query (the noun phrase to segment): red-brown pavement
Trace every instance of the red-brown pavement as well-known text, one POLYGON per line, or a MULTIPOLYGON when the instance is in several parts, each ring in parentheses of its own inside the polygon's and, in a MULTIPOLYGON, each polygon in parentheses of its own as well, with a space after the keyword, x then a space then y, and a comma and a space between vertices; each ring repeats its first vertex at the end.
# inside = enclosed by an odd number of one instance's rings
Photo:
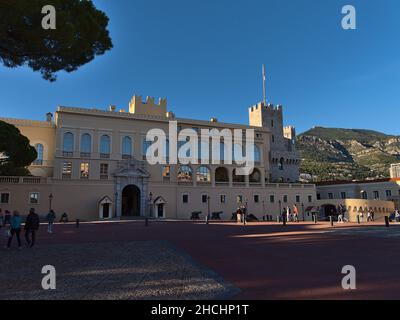
POLYGON ((147 228, 142 221, 132 222, 92 223, 81 224, 78 230, 74 224, 56 225, 53 234, 47 234, 43 225, 38 237, 38 245, 49 244, 106 242, 160 240, 168 241, 200 263, 212 269, 242 291, 233 299, 400 299, 400 258, 397 254, 400 250, 400 228, 394 226, 387 230, 380 225, 360 226, 349 224, 332 227, 326 223, 316 225, 307 223, 291 224, 285 227, 275 223, 260 223, 244 226, 232 223, 213 223, 209 224, 186 222, 151 222, 147 228), (347 291, 342 289, 341 283, 344 276, 341 272, 344 265, 353 265, 357 271, 357 290, 347 291), (341 232, 348 228, 353 228, 347 232, 341 232))

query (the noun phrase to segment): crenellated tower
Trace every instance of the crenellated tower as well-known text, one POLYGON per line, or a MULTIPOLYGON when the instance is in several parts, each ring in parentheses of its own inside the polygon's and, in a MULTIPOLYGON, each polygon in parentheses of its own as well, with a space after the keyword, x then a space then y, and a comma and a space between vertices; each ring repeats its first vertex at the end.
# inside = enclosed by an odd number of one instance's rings
POLYGON ((300 158, 295 145, 296 132, 295 127, 291 126, 284 127, 283 122, 283 109, 282 105, 265 104, 261 102, 249 109, 249 125, 257 127, 261 127, 269 129, 271 133, 270 146, 270 181, 275 182, 295 182, 299 180, 299 170, 300 158))

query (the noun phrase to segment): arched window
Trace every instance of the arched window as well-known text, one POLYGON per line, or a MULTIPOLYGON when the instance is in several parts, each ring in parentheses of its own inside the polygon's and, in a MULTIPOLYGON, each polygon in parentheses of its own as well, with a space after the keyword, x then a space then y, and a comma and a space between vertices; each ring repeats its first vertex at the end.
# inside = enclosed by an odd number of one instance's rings
POLYGON ((228 171, 227 169, 223 167, 220 167, 216 169, 215 174, 215 181, 218 183, 228 183, 229 181, 229 176, 228 171))
POLYGON ((63 152, 68 154, 72 154, 74 149, 74 135, 70 132, 68 132, 64 134, 63 145, 63 152))
POLYGON ((91 139, 91 135, 86 133, 81 136, 81 144, 80 148, 81 154, 82 154, 86 155, 91 153, 92 144, 91 139))
POLYGON ((225 161, 225 143, 221 142, 220 145, 220 161, 221 163, 225 161))
POLYGON ((254 162, 259 163, 261 162, 261 151, 259 146, 255 145, 254 148, 254 162))
POLYGON ((101 157, 105 158, 110 156, 111 150, 111 138, 107 135, 102 135, 100 141, 100 153, 101 157))
POLYGON ((196 174, 197 176, 197 182, 206 183, 212 182, 211 181, 211 175, 210 170, 209 168, 205 166, 200 166, 202 167, 199 167, 196 174))
POLYGON ((249 178, 250 183, 260 183, 261 181, 261 174, 259 170, 258 169, 254 169, 252 173, 249 178))
POLYGON ((43 164, 43 160, 44 148, 42 144, 37 144, 36 143, 35 148, 37 152, 37 157, 35 161, 34 162, 35 165, 41 165, 43 164))
POLYGON ((237 175, 236 173, 236 169, 234 169, 233 172, 233 182, 236 183, 244 183, 245 181, 245 176, 243 175, 237 175))
POLYGON ((132 139, 128 136, 127 136, 123 138, 122 143, 122 157, 125 158, 130 158, 132 155, 132 139))
POLYGON ((178 177, 178 182, 192 182, 193 180, 193 175, 191 167, 185 165, 180 167, 178 172, 177 179, 178 177))

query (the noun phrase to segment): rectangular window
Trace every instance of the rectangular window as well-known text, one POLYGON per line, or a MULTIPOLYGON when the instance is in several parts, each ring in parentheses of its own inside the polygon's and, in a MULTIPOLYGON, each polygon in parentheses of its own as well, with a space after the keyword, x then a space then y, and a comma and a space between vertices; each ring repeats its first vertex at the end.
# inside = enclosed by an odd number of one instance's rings
POLYGON ((163 181, 170 181, 170 179, 171 167, 169 166, 164 166, 163 169, 162 173, 163 181))
POLYGON ((313 199, 312 195, 309 195, 308 197, 308 201, 310 204, 313 200, 313 199))
POLYGON ((333 193, 328 193, 328 199, 331 199, 332 201, 333 197, 333 193))
POLYGON ((373 192, 374 198, 375 200, 379 200, 380 197, 379 192, 380 191, 375 191, 373 192))
POLYGON ((389 198, 393 195, 392 194, 391 190, 386 190, 386 197, 389 198))
POLYGON ((238 195, 237 198, 237 202, 238 204, 242 204, 244 199, 245 198, 241 195, 238 195))
POLYGON ((202 203, 207 203, 208 201, 208 195, 204 194, 203 196, 202 194, 202 203))
POLYGON ((189 202, 189 195, 187 194, 183 194, 182 197, 182 201, 184 204, 188 204, 189 202))
POLYGON ((274 195, 270 195, 270 203, 275 203, 275 196, 274 195))
POLYGON ((319 193, 317 193, 317 200, 321 200, 321 194, 319 193))
POLYGON ((260 196, 258 195, 254 195, 254 203, 259 203, 260 201, 260 196))
POLYGON ((296 195, 296 203, 300 203, 301 201, 301 199, 299 195, 296 195))
POLYGON ((10 194, 8 193, 1 193, 0 196, 0 204, 9 204, 10 198, 10 194))
POLYGON ((342 200, 347 199, 347 195, 346 192, 341 192, 341 199, 344 199, 342 200))
POLYGON ((220 195, 220 202, 223 204, 227 203, 226 202, 226 195, 220 195))
POLYGON ((35 192, 31 192, 29 196, 29 203, 32 204, 38 204, 39 202, 39 193, 35 192))
POLYGON ((100 164, 100 179, 103 180, 108 180, 109 178, 109 165, 105 163, 101 163, 103 164, 100 164))
POLYGON ((89 163, 81 163, 80 171, 80 175, 81 179, 89 179, 89 163))
POLYGON ((62 179, 71 179, 72 175, 72 162, 68 161, 64 161, 63 163, 62 170, 62 179))
POLYGON ((288 197, 289 196, 285 195, 283 197, 283 203, 288 203, 288 197))

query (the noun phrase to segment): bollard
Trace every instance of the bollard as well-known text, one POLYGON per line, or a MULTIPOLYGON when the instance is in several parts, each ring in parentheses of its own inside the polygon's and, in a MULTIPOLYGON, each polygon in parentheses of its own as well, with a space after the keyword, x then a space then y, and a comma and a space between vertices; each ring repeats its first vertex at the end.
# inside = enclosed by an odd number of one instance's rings
POLYGON ((148 227, 149 225, 149 219, 147 218, 145 218, 145 226, 148 227))
POLYGON ((76 228, 79 228, 80 220, 78 219, 76 219, 76 228))
POLYGON ((390 227, 390 223, 389 218, 388 216, 385 216, 385 224, 388 229, 390 227))
POLYGON ((333 218, 334 217, 330 216, 330 223, 333 228, 334 224, 333 218))

